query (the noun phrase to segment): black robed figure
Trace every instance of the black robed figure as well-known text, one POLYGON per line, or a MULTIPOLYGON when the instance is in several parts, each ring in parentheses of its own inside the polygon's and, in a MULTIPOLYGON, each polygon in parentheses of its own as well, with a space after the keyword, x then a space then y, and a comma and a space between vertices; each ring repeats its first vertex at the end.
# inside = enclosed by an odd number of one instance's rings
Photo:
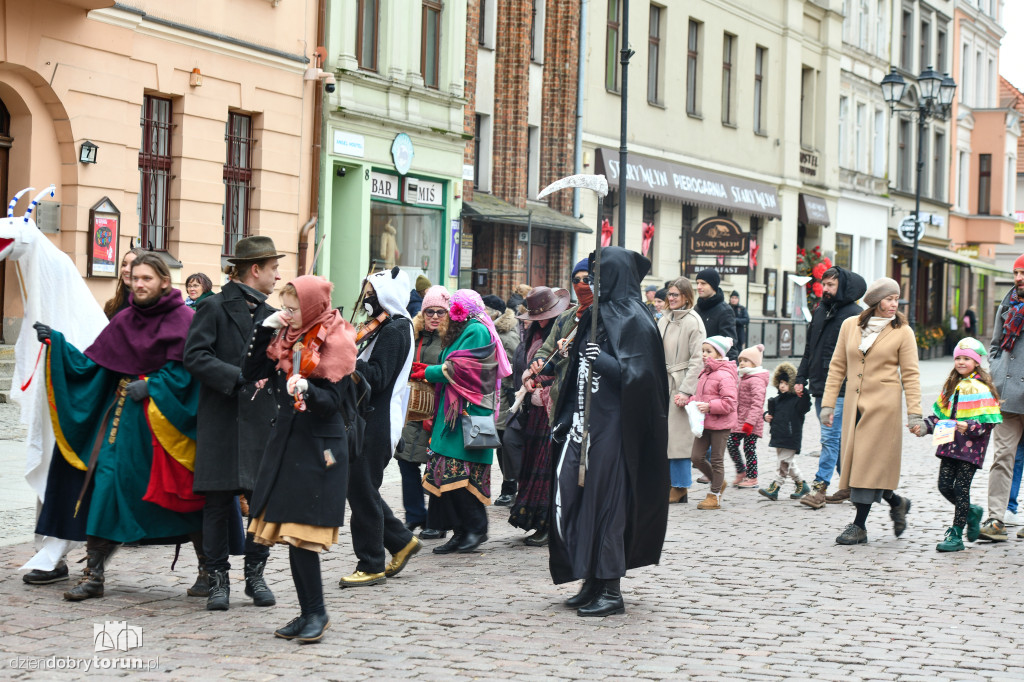
MULTIPOLYGON (((555 584, 584 579, 580 593, 566 602, 582 616, 603 616, 625 612, 618 581, 630 569, 659 563, 666 530, 668 511, 667 497, 657 492, 669 486, 667 409, 669 393, 662 340, 652 316, 641 302, 640 282, 652 263, 639 254, 616 246, 602 249, 598 301, 599 307, 597 344, 589 344, 593 307, 583 314, 575 340, 569 350, 569 366, 556 409, 556 425, 553 431, 558 455, 554 460, 549 566, 555 584), (585 390, 589 363, 593 363, 586 486, 579 487, 578 472, 581 453, 585 390)), ((590 272, 594 272, 594 253, 590 255, 590 272)))

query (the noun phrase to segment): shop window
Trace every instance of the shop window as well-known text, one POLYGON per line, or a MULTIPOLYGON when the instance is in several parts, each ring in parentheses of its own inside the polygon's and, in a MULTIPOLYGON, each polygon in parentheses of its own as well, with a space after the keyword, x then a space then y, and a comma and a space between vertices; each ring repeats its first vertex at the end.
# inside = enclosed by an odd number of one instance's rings
POLYGON ((619 93, 619 64, 620 20, 620 0, 608 0, 606 32, 605 74, 605 86, 608 91, 619 93))
POLYGON ((687 77, 686 110, 689 115, 700 116, 700 90, 701 86, 700 69, 700 53, 703 23, 690 19, 688 23, 687 54, 687 77))
POLYGON ((379 8, 379 0, 358 0, 357 9, 357 50, 359 69, 378 71, 377 57, 378 53, 379 8))
POLYGON ((434 283, 442 281, 440 252, 443 211, 375 201, 371 203, 371 232, 369 257, 374 270, 390 269, 398 265, 414 282, 417 275, 424 274, 434 283))
POLYGON ((980 154, 979 159, 978 192, 978 208, 977 213, 981 215, 991 215, 991 180, 992 158, 991 154, 980 154))
MULTIPOLYGON (((658 200, 653 197, 643 196, 642 223, 656 228, 654 236, 651 241, 648 252, 644 254, 652 263, 652 274, 659 271, 656 260, 655 247, 658 238, 657 229, 657 218, 660 208, 658 200)), ((643 239, 642 233, 640 238, 643 239)))
POLYGON ((240 239, 250 236, 250 226, 249 222, 252 186, 252 159, 254 143, 252 136, 252 117, 230 112, 226 127, 226 141, 227 153, 223 173, 223 181, 225 185, 225 202, 223 212, 224 240, 224 255, 229 256, 234 255, 235 246, 240 239))
POLYGON ((439 73, 442 3, 438 0, 422 0, 421 67, 421 74, 426 87, 437 89, 439 85, 439 73))
POLYGON ((169 198, 172 160, 171 153, 171 100, 152 96, 146 95, 142 107, 140 125, 142 129, 142 138, 139 156, 140 183, 139 206, 140 238, 147 249, 162 251, 167 250, 169 226, 169 198))
POLYGON ((690 231, 696 226, 698 219, 698 210, 696 206, 684 204, 682 207, 682 232, 681 236, 680 273, 685 274, 689 259, 688 248, 688 244, 690 231))
POLYGON ((853 269, 852 257, 853 245, 853 239, 852 235, 836 233, 836 242, 835 265, 849 270, 853 269))

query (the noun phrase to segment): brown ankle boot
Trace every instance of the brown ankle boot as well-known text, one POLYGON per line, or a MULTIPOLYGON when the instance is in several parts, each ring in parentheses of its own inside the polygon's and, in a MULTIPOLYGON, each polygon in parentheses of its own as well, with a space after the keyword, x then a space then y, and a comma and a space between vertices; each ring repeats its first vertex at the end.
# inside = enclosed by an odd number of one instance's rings
POLYGON ((800 498, 800 503, 813 509, 820 509, 824 507, 826 503, 825 499, 826 495, 827 483, 818 481, 815 481, 811 492, 800 498))
POLYGON ((683 503, 687 502, 687 496, 688 492, 687 488, 670 487, 669 498, 669 503, 683 503))
POLYGON ((825 502, 828 504, 840 504, 850 499, 850 491, 848 487, 847 489, 842 489, 831 495, 825 496, 825 502))
POLYGON ((63 595, 65 600, 74 601, 81 601, 86 599, 102 597, 104 593, 105 571, 105 563, 118 545, 117 543, 107 540, 89 536, 87 540, 87 565, 83 572, 83 576, 77 585, 63 595))

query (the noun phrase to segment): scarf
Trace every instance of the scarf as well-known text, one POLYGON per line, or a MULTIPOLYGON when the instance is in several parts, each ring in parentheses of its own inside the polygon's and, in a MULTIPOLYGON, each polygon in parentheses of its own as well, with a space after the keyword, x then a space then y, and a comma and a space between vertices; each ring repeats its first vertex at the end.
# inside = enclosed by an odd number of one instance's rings
POLYGON ((486 312, 486 308, 479 293, 470 289, 459 289, 452 295, 449 313, 451 319, 457 321, 474 318, 483 323, 488 329, 492 343, 496 346, 497 380, 512 374, 512 367, 497 332, 493 322, 486 312))
POLYGON ((593 290, 591 285, 582 283, 578 284, 574 283, 573 288, 577 298, 578 304, 576 312, 576 318, 579 319, 583 312, 591 306, 593 301, 593 290))
POLYGON ((894 318, 873 316, 869 320, 866 326, 861 328, 862 340, 859 346, 859 350, 864 354, 869 350, 879 335, 887 325, 891 324, 894 318))
POLYGON ((99 365, 116 373, 135 376, 152 374, 170 361, 182 362, 186 338, 194 313, 184 302, 180 292, 172 288, 154 303, 148 306, 139 306, 131 294, 129 306, 115 315, 97 337, 92 345, 85 350, 85 355, 99 365))
POLYGON ((697 307, 700 311, 705 312, 724 302, 724 295, 721 290, 716 290, 715 294, 706 298, 697 298, 697 307))
POLYGON ((933 406, 934 414, 941 419, 953 419, 955 414, 957 419, 975 421, 981 423, 997 424, 1003 422, 998 400, 994 396, 989 386, 979 379, 977 373, 973 372, 958 383, 951 397, 941 394, 933 406))
POLYGON ((449 429, 453 429, 460 415, 469 403, 490 410, 496 409, 495 391, 498 381, 497 369, 498 365, 495 353, 495 343, 484 347, 453 351, 446 358, 442 366, 442 370, 449 383, 437 385, 437 391, 443 392, 444 416, 449 429))
POLYGON ((290 376, 293 372, 293 361, 294 345, 302 340, 305 335, 319 325, 323 325, 327 332, 325 340, 319 349, 320 358, 318 366, 307 376, 337 382, 354 371, 356 362, 355 328, 342 318, 340 312, 331 307, 330 294, 334 286, 322 277, 305 275, 289 282, 297 291, 303 323, 302 327, 296 330, 288 326, 278 332, 267 348, 267 357, 277 362, 277 368, 290 376))
POLYGON ((1003 335, 1000 348, 1011 352, 1021 331, 1024 326, 1024 302, 1018 296, 1016 286, 1010 293, 1009 301, 1012 313, 1005 321, 1003 327, 1003 335))

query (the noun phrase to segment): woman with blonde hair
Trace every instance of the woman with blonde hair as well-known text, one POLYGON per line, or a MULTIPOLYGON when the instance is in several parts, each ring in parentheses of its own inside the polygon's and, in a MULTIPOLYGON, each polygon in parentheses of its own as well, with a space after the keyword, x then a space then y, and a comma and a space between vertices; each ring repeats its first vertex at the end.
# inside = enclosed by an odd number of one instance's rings
POLYGON ((697 382, 703 367, 702 344, 706 337, 706 330, 701 318, 694 308, 695 298, 691 282, 686 277, 681 277, 668 284, 666 297, 668 309, 658 321, 658 327, 663 340, 666 368, 668 374, 670 402, 668 409, 668 451, 671 484, 669 494, 669 503, 688 502, 688 488, 692 486, 692 473, 691 454, 694 438, 684 406, 687 400, 696 390, 697 382))

